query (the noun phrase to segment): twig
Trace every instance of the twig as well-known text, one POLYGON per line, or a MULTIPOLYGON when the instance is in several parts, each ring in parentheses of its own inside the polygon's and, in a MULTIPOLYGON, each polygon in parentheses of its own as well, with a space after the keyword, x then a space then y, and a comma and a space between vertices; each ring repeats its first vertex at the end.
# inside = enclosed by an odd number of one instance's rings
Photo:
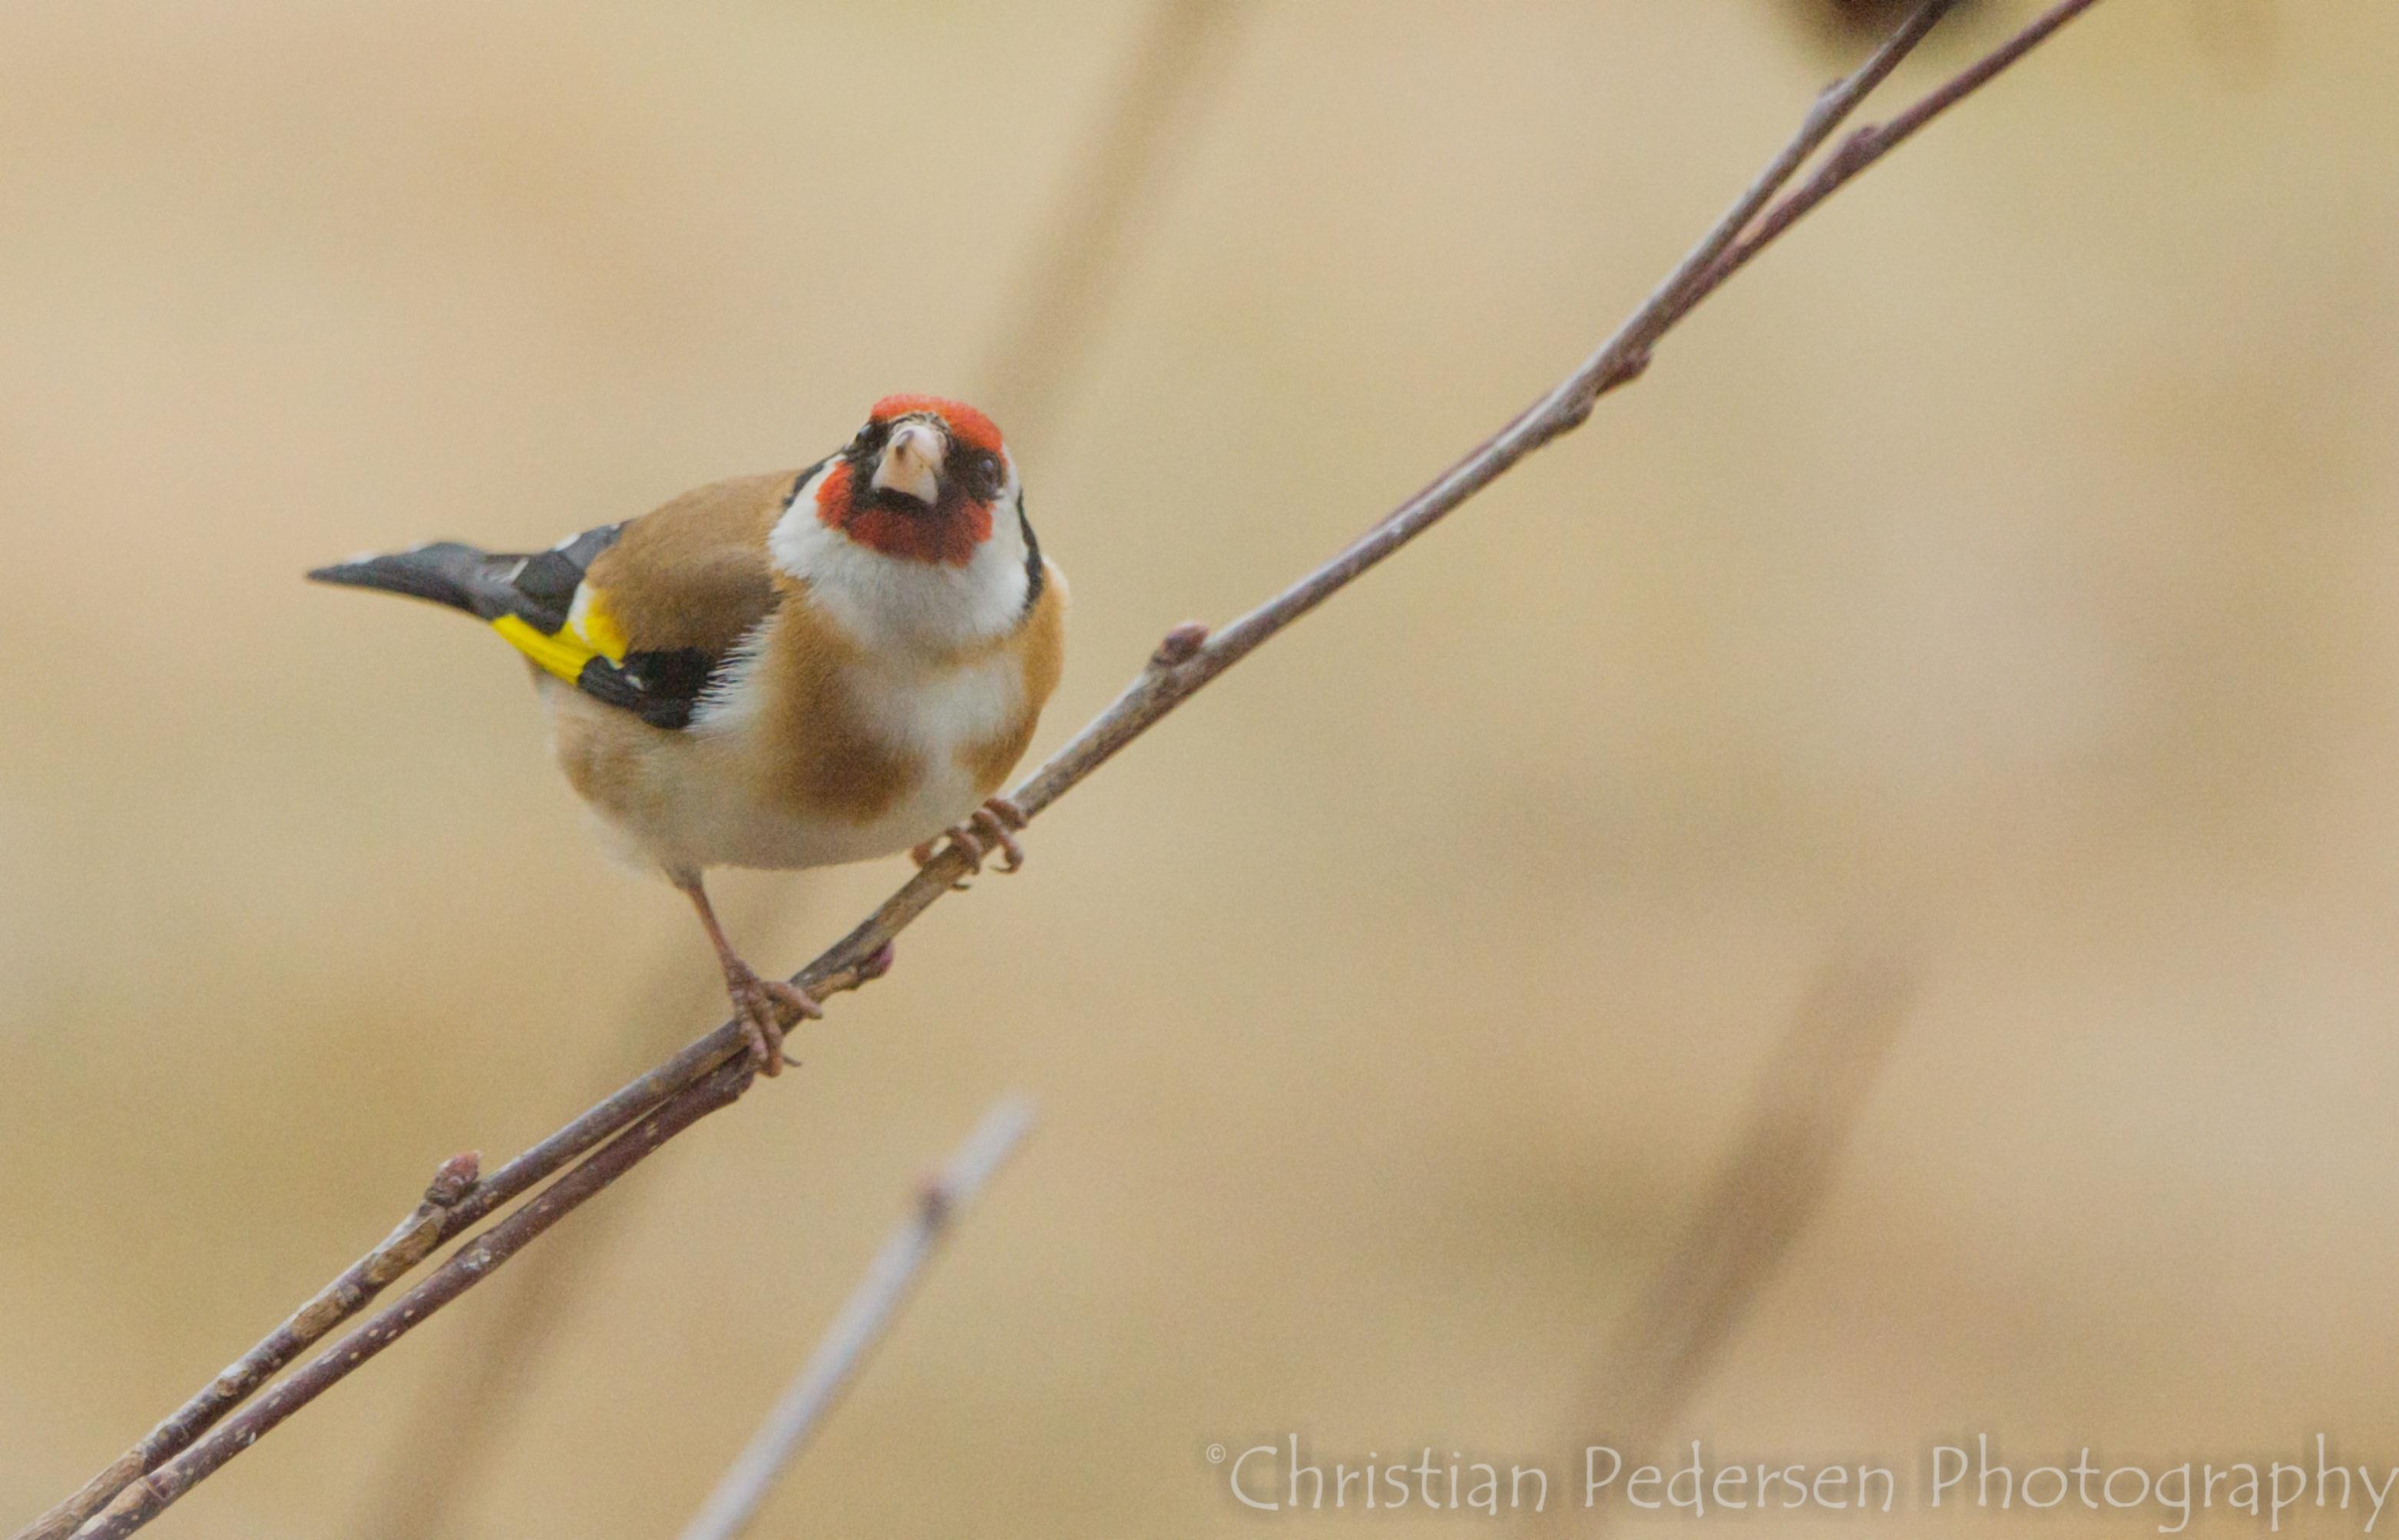
POLYGON ((451 1224, 450 1215, 477 1182, 481 1157, 470 1151, 442 1163, 416 1209, 379 1243, 76 1493, 21 1531, 17 1540, 55 1540, 70 1534, 132 1481, 181 1451, 340 1321, 354 1314, 435 1249, 451 1224))
MULTIPOLYGON (((1914 990, 1908 976, 1892 963, 1849 959, 1835 964, 1817 980, 1763 1069, 1749 1116, 1670 1260, 1615 1336, 1575 1427, 1604 1432, 1626 1453, 1653 1448, 1705 1382, 1729 1336, 1773 1276, 1831 1187, 1837 1161, 1906 1013, 1914 990)), ((1606 1520, 1604 1509, 1578 1518, 1573 1526, 1587 1533, 1606 1520)))
MULTIPOLYGON (((71 1499, 14 1536, 12 1540, 46 1540, 86 1532, 60 1524, 75 1507, 95 1514, 137 1477, 186 1450, 240 1398, 231 1388, 247 1365, 263 1371, 248 1382, 251 1389, 331 1328, 350 1317, 407 1268, 389 1266, 404 1253, 387 1239, 257 1345, 71 1499), (379 1259, 387 1270, 368 1289, 361 1269, 379 1259), (286 1336, 301 1322, 312 1331, 305 1340, 286 1336)), ((408 1266, 509 1203, 679 1092, 687 1092, 728 1056, 714 1051, 712 1036, 693 1044, 622 1087, 557 1131, 473 1184, 432 1216, 413 1215, 401 1229, 410 1231, 408 1266), (427 1241, 423 1235, 427 1218, 433 1233, 427 1241)), ((827 973, 825 987, 837 993, 854 989, 874 974, 852 966, 827 973)))
MULTIPOLYGON (((1865 65, 1824 93, 1764 173, 1613 336, 1561 384, 1338 554, 1281 593, 1205 641, 1184 628, 1114 703, 1011 794, 1028 816, 1037 815, 1211 680, 1452 511, 1531 453, 1586 420, 1598 397, 1639 376, 1656 342, 1715 285, 1711 271, 1783 184, 1955 1, 1929 0, 1865 65)), ((698 1091, 726 1083, 718 1069, 745 1050, 740 1027, 727 1020, 503 1169, 539 1165, 537 1180, 656 1107, 662 1115, 686 1104, 698 1091)), ((967 874, 966 857, 948 845, 872 914, 793 979, 820 999, 872 978, 878 952, 967 874)), ((278 1421, 356 1367, 338 1347, 276 1388, 278 1421)), ((154 1475, 150 1487, 189 1461, 214 1469, 264 1428, 240 1433, 231 1422, 154 1475)), ((1945 105, 1998 73, 1986 59, 1925 100, 1945 105)), ((1864 147, 1835 186, 1844 182, 1908 137, 1895 132, 1864 147)), ((1993 56, 2005 64, 2026 51, 2011 43, 1993 56)), ((1761 230, 1760 247, 1787 229, 1797 215, 1770 231, 1761 230)), ((131 1533, 129 1526, 81 1531, 86 1536, 131 1533)), ((580 1168, 536 1202, 545 1203, 581 1174, 580 1168)), ((723 1101, 713 1101, 676 1124, 678 1128, 723 1101)), ((197 1477, 168 1481, 177 1495, 197 1477)), ((1927 115, 1912 112, 1892 122, 1921 123, 1927 115)), ((747 1087, 737 1074, 728 1099, 747 1087)), ((376 1329, 390 1310, 351 1339, 376 1329)))
MULTIPOLYGON (((358 1484, 348 1524, 336 1526, 347 1540, 416 1540, 454 1531, 454 1514, 472 1497, 478 1475, 504 1440, 495 1437, 561 1323, 575 1317, 577 1286, 600 1271, 594 1264, 642 1206, 630 1193, 551 1238, 514 1265, 510 1284, 490 1306, 465 1318, 429 1349, 440 1359, 381 1439, 381 1473, 358 1484), (440 1480, 427 1480, 427 1470, 442 1473, 440 1480)), ((610 1066, 644 1061, 672 1047, 693 1018, 723 997, 712 968, 703 979, 681 965, 694 960, 681 948, 657 958, 646 978, 619 999, 614 1051, 599 1056, 610 1066)), ((579 1098, 598 1094, 605 1080, 574 1088, 579 1098)), ((588 1074, 591 1065, 579 1056, 574 1065, 588 1074)), ((744 905, 745 919, 760 906, 744 905)))
POLYGON ((951 1225, 1015 1150, 1033 1124, 1029 1104, 1011 1097, 992 1107, 937 1179, 923 1188, 914 1212, 896 1227, 863 1278, 820 1339, 813 1354, 684 1531, 681 1540, 731 1540, 747 1527, 773 1485, 846 1390, 853 1375, 886 1332, 951 1225))
POLYGON ((1884 124, 1864 126, 1853 131, 1806 182, 1775 205, 1691 290, 1686 307, 1700 302, 1791 225, 1871 164, 2093 6, 2098 0, 2061 0, 2006 42, 1884 124))
POLYGON ((108 1540, 132 1533, 204 1479, 351 1371, 502 1265, 522 1248, 698 1119, 736 1101, 752 1078, 746 1060, 734 1060, 674 1094, 525 1205, 461 1248, 410 1290, 303 1368, 270 1388, 180 1456, 129 1484, 106 1508, 76 1532, 79 1540, 108 1540))

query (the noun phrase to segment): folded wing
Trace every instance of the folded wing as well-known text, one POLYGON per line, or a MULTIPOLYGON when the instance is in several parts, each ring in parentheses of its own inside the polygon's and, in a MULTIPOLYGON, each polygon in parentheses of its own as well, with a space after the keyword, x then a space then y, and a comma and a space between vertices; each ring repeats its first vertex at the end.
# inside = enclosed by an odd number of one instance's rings
POLYGON ((807 473, 786 472, 719 482, 693 491, 636 520, 584 532, 548 551, 531 555, 490 553, 452 541, 333 565, 309 574, 314 580, 398 592, 475 614, 546 672, 663 729, 685 729, 700 698, 744 638, 772 613, 777 601, 766 554, 766 534, 807 473))

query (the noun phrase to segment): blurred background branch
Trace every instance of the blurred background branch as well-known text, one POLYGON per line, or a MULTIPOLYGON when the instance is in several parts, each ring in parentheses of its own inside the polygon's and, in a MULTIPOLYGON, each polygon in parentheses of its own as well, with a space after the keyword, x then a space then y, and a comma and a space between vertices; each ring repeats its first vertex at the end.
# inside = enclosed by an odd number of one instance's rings
POLYGON ((898 1225, 798 1374, 684 1532, 681 1540, 731 1540, 747 1528, 786 1466, 800 1452, 887 1332, 955 1223, 1018 1147, 1034 1124, 1029 1102, 1010 1097, 993 1106, 938 1175, 921 1189, 914 1211, 898 1225))
MULTIPOLYGON (((1938 2, 1922 7, 1866 65, 1825 93, 1764 173, 1622 327, 1576 371, 1492 439, 1301 581, 1211 638, 1180 629, 1122 696, 1014 793, 1025 812, 1036 815, 1191 694, 1480 491, 1538 448, 1581 424, 1598 397, 1641 374, 1656 341, 1715 287, 1712 275, 1759 216, 1762 246, 1814 204, 1809 199, 1777 223, 1769 203, 1948 7, 1938 2)), ((639 1118, 640 1122, 440 1266, 427 1280, 230 1422, 128 1490, 117 1504, 80 1533, 90 1536, 125 1534, 388 1343, 462 1293, 513 1251, 682 1128, 741 1094, 747 1079, 725 1061, 740 1049, 740 1035, 728 1022, 544 1141, 539 1150, 588 1149, 639 1118)), ((887 943, 963 875, 965 859, 953 850, 940 857, 796 979, 820 995, 865 981, 887 943)), ((1836 160, 1835 187, 1879 158, 1948 101, 1982 84, 2028 46, 2002 49, 1893 121, 1894 131, 1851 143, 1836 160)))
POLYGON ((1181 155, 1189 152, 1235 57, 1256 0, 1162 0, 1150 11, 1100 130, 1087 138, 1088 155, 1038 230, 1037 244, 969 377, 972 400, 989 400, 1011 437, 1040 449, 1054 446, 1070 393, 1088 369, 1091 348, 1118 287, 1135 260, 1135 242, 1181 155))
MULTIPOLYGON (((1626 1454, 1626 1464, 1653 1452, 1707 1382, 1730 1336, 1771 1279, 1833 1185, 1841 1154, 1905 1017, 1916 986, 1903 966, 1890 960, 1851 956, 1824 968, 1757 1074, 1748 1114, 1669 1260, 1613 1336, 1613 1345, 1596 1367, 1572 1425, 1578 1446, 1602 1439, 1626 1454)), ((1553 1529, 1597 1533, 1613 1510, 1564 1504, 1548 1513, 1553 1529)))

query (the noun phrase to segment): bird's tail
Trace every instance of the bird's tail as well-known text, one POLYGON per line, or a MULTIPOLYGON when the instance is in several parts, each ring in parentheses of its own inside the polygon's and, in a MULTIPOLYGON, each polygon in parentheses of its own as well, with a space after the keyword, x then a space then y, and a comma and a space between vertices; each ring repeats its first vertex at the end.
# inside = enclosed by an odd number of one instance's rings
POLYGON ((525 597, 512 580, 526 565, 526 558, 487 552, 458 542, 437 542, 397 552, 365 556, 313 570, 306 575, 313 581, 394 592, 460 609, 488 621, 524 608, 525 597))

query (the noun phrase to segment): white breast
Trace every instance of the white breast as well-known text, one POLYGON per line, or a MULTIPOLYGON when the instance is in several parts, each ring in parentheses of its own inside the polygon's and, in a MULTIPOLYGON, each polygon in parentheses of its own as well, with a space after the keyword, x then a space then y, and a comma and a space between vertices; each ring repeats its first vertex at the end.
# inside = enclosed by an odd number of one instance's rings
POLYGON ((961 757, 967 750, 1001 735, 1023 711, 1022 667, 1014 657, 1003 655, 929 675, 873 667, 855 675, 869 719, 887 743, 908 746, 918 757, 924 771, 911 793, 874 824, 829 831, 823 840, 847 852, 831 859, 858 859, 905 849, 968 817, 982 798, 961 757))
POLYGON ((928 758, 954 759, 965 747, 997 736, 1018 717, 1023 708, 1023 667, 1011 654, 999 653, 972 663, 929 671, 911 667, 868 663, 853 671, 862 709, 886 741, 917 747, 928 758))

